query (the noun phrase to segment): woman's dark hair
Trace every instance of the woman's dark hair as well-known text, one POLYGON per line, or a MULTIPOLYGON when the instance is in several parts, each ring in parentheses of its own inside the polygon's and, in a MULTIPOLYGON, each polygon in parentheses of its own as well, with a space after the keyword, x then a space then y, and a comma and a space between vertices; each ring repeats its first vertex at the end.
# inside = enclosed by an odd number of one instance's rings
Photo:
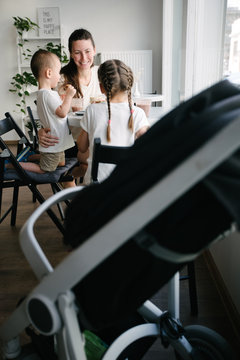
POLYGON ((109 143, 111 140, 110 132, 111 128, 111 107, 110 102, 112 97, 119 92, 126 91, 128 95, 128 99, 130 114, 128 124, 129 129, 133 130, 133 114, 131 93, 131 89, 133 85, 133 73, 131 69, 125 64, 122 61, 115 59, 111 60, 107 60, 99 66, 98 73, 98 77, 100 82, 104 88, 106 92, 107 99, 108 113, 107 140, 109 143))
MULTIPOLYGON (((71 57, 70 60, 68 64, 64 66, 61 70, 61 74, 63 74, 65 79, 64 86, 68 84, 71 84, 77 90, 76 93, 77 97, 83 97, 83 96, 80 85, 78 79, 78 74, 77 67, 73 59, 71 57)), ((95 44, 93 38, 91 34, 88 30, 84 29, 81 28, 74 31, 70 36, 68 42, 68 46, 69 52, 71 55, 72 49, 72 44, 74 41, 81 40, 90 40, 94 48, 95 48, 95 44)))

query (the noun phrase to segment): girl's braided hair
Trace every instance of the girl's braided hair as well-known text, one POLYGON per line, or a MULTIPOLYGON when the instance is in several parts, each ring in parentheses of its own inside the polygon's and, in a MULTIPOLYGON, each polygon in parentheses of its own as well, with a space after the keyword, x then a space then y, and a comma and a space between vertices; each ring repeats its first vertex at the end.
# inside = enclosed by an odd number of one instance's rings
POLYGON ((108 113, 107 140, 109 143, 111 140, 110 134, 111 122, 111 109, 110 102, 111 98, 119 92, 127 91, 129 107, 130 111, 130 115, 128 123, 128 127, 133 131, 133 114, 131 94, 131 89, 133 85, 133 73, 131 69, 125 64, 122 61, 115 59, 111 60, 107 60, 99 66, 98 73, 98 77, 100 82, 104 88, 106 92, 107 99, 108 113))
MULTIPOLYGON (((76 97, 83 97, 82 91, 78 80, 78 72, 77 67, 73 59, 71 57, 70 60, 68 64, 63 67, 62 66, 61 72, 64 76, 65 81, 64 82, 63 86, 64 88, 67 84, 71 84, 76 90, 76 97)), ((69 53, 73 52, 72 51, 72 44, 74 41, 81 40, 90 40, 94 48, 95 48, 95 44, 93 38, 91 34, 88 30, 84 29, 81 28, 74 31, 70 36, 68 41, 68 45, 69 53)))

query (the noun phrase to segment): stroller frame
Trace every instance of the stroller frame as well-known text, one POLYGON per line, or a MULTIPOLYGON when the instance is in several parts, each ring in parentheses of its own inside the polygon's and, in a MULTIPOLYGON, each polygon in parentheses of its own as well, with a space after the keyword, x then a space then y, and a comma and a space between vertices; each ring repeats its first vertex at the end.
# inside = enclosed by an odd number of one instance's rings
MULTIPOLYGON (((20 241, 21 247, 36 276, 41 281, 12 314, 8 320, 0 327, 0 339, 5 342, 5 357, 9 359, 21 351, 17 346, 17 336, 31 323, 42 335, 56 335, 59 360, 85 360, 84 342, 77 318, 74 300, 75 296, 70 289, 130 238, 134 235, 138 244, 158 257, 179 264, 194 260, 201 252, 189 254, 179 253, 169 250, 153 241, 146 243, 144 236, 141 231, 148 222, 174 202, 178 198, 226 159, 240 147, 240 118, 238 117, 216 134, 194 153, 120 213, 111 220, 85 242, 71 253, 54 270, 39 245, 34 233, 34 224, 41 214, 54 204, 67 199, 71 200, 82 187, 66 189, 54 195, 39 206, 26 222, 20 233, 20 241), (52 326, 41 326, 35 313, 43 309, 52 326), (138 216, 133 216, 137 210, 138 216), (132 222, 126 221, 131 217, 132 222)), ((171 282, 169 312, 172 317, 168 316, 148 300, 137 310, 148 323, 140 325, 128 330, 115 340, 103 356, 103 360, 115 360, 125 348, 134 341, 145 336, 152 336, 161 337, 163 342, 170 343, 183 360, 200 359, 188 340, 182 333, 181 326, 174 320, 179 318, 178 281, 177 274, 171 282), (168 333, 165 325, 173 320, 172 330, 168 333)))

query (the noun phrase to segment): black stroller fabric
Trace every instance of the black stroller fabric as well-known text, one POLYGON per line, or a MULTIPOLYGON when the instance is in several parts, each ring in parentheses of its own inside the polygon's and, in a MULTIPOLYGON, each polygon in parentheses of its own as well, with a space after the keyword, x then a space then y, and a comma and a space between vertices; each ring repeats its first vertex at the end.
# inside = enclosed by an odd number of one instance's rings
MULTIPOLYGON (((172 170, 231 121, 240 116, 240 90, 225 80, 213 86, 181 104, 159 121, 130 148, 126 155, 126 159, 117 166, 109 178, 100 184, 90 186, 79 193, 67 209, 65 225, 66 229, 64 241, 73 247, 77 247, 117 214, 122 211, 137 198, 172 170)), ((159 259, 139 247, 133 239, 129 239, 126 243, 100 265, 80 283, 75 286, 74 290, 77 295, 82 317, 91 328, 96 329, 105 328, 127 317, 166 283, 184 264, 175 264, 159 259)), ((239 193, 240 160, 237 152, 205 178, 154 219, 144 228, 144 232, 155 237, 160 244, 176 251, 184 253, 199 252, 220 234, 229 229, 233 220, 240 224, 239 193)))

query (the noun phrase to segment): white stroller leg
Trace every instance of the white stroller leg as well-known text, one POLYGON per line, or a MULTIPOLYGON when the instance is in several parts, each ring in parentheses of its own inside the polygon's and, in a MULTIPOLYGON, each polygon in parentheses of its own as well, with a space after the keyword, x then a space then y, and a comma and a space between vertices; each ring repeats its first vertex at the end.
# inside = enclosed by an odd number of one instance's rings
POLYGON ((179 319, 179 303, 180 305, 179 296, 179 272, 177 272, 168 283, 168 310, 171 316, 176 319, 179 319))
POLYGON ((76 308, 74 302, 75 298, 71 292, 66 292, 68 293, 60 295, 58 299, 59 309, 65 326, 66 332, 65 336, 61 336, 63 341, 65 337, 65 349, 68 349, 67 353, 67 357, 61 355, 60 348, 59 349, 59 353, 58 355, 60 360, 87 360, 86 355, 84 349, 84 340, 79 328, 79 324, 76 313, 76 308))
POLYGON ((163 312, 155 305, 150 301, 148 299, 138 310, 139 314, 148 322, 152 322, 157 323, 159 319, 163 312))

